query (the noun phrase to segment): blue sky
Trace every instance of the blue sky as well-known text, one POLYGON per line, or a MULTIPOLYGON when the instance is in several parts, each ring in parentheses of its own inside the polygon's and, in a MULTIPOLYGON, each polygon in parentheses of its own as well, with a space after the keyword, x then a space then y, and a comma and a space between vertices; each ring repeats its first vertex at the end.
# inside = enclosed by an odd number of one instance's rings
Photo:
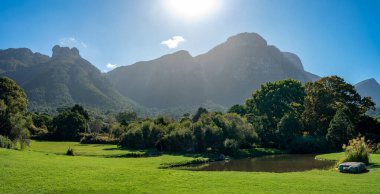
POLYGON ((193 56, 206 52, 218 44, 223 42, 230 36, 243 32, 257 32, 266 39, 268 43, 277 46, 280 50, 296 53, 302 60, 306 70, 321 76, 338 75, 353 83, 372 77, 380 81, 380 1, 374 0, 358 0, 354 1, 346 0, 214 0, 215 5, 196 17, 191 18, 169 5, 171 0, 32 0, 25 1, 16 0, 0 0, 0 49, 26 47, 41 53, 51 55, 51 49, 54 45, 75 46, 80 50, 81 55, 103 71, 109 71, 111 66, 129 65, 142 60, 150 60, 178 50, 188 50, 193 56), (171 48, 161 42, 171 38, 176 35, 179 46, 171 41, 171 48))

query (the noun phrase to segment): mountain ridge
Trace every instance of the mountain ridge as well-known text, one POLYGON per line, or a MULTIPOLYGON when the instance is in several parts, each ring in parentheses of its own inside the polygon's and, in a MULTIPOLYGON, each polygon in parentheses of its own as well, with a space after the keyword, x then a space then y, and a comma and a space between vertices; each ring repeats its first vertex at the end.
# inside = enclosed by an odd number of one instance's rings
POLYGON ((180 105, 190 105, 199 104, 206 101, 211 101, 217 104, 227 107, 237 103, 241 103, 250 96, 253 91, 259 88, 261 84, 270 81, 289 78, 294 78, 303 82, 317 80, 319 77, 304 70, 302 63, 298 56, 292 53, 284 53, 274 46, 267 44, 266 40, 256 33, 242 33, 230 37, 224 42, 214 47, 207 52, 193 57, 188 51, 179 51, 148 61, 138 62, 128 66, 119 67, 107 73, 107 76, 118 91, 145 106, 162 108, 173 107, 180 105), (178 85, 186 85, 183 80, 198 88, 191 88, 190 91, 180 87, 172 86, 172 81, 178 85), (178 69, 188 68, 188 71, 176 71, 179 75, 174 74, 173 68, 178 69), (173 80, 169 82, 160 81, 166 79, 173 80), (129 85, 138 85, 142 87, 134 87, 129 85), (187 74, 190 70, 193 74, 191 75, 187 74), (179 79, 172 79, 177 76, 179 79), (192 95, 192 99, 187 98, 192 95), (147 68, 148 65, 151 69, 147 68))
MULTIPOLYGON (((53 109, 65 106, 70 106, 74 104, 81 104, 87 107, 91 107, 105 109, 119 108, 124 107, 128 109, 136 105, 131 101, 117 92, 101 72, 89 62, 81 57, 77 48, 60 47, 59 45, 53 47, 53 52, 52 57, 44 58, 45 60, 36 62, 36 63, 22 68, 16 71, 9 71, 3 72, 0 76, 5 76, 14 79, 25 91, 28 97, 31 110, 40 110, 45 108, 49 108, 53 109)), ((22 49, 17 52, 32 52, 22 49)))

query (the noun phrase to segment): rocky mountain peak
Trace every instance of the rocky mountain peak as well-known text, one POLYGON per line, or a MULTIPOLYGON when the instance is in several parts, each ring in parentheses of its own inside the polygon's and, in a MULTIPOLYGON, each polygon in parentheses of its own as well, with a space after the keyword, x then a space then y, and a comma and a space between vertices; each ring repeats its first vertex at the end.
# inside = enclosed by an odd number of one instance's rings
POLYGON ((263 46, 267 46, 267 44, 266 40, 256 33, 251 33, 245 32, 247 33, 242 33, 232 36, 228 38, 226 44, 239 45, 239 46, 250 45, 263 46))
POLYGON ((53 59, 60 58, 79 58, 80 56, 79 51, 78 49, 74 47, 70 49, 69 47, 60 47, 59 45, 55 45, 52 50, 53 52, 52 57, 53 59))
POLYGON ((356 84, 357 87, 364 86, 380 86, 380 85, 377 81, 376 79, 372 78, 359 82, 360 83, 356 84))

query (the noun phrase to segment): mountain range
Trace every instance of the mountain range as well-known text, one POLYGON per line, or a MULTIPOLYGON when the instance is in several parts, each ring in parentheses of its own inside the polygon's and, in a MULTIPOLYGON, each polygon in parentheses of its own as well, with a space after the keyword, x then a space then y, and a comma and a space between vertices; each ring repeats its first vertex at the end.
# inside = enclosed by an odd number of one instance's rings
POLYGON ((149 61, 139 62, 132 65, 117 68, 107 74, 107 76, 119 92, 144 106, 160 108, 173 107, 184 105, 196 105, 206 101, 210 101, 223 106, 228 107, 234 104, 241 103, 250 96, 253 91, 259 88, 261 84, 265 82, 289 78, 293 78, 304 82, 317 80, 319 77, 304 70, 301 61, 297 55, 286 52, 282 52, 274 46, 267 45, 267 43, 260 35, 253 33, 243 33, 231 37, 225 42, 215 47, 205 54, 193 57, 186 51, 180 51, 149 61))
POLYGON ((33 111, 47 111, 61 107, 70 106, 74 104, 81 104, 87 107, 91 107, 101 109, 113 109, 121 107, 127 109, 131 109, 136 104, 116 91, 106 77, 94 66, 80 56, 78 49, 58 46, 54 46, 52 57, 33 52, 29 49, 24 48, 18 49, 14 49, 0 50, 0 68, 3 72, 0 76, 5 76, 14 79, 25 91, 28 97, 30 109, 33 111))
MULTIPOLYGON (((274 46, 270 45, 259 35, 255 33, 241 33, 230 38, 203 54, 194 57, 187 51, 180 51, 149 61, 138 62, 131 65, 119 67, 107 73, 102 73, 92 64, 80 56, 78 49, 58 46, 54 46, 52 57, 34 52, 26 48, 0 50, 0 76, 6 76, 15 80, 26 91, 30 104, 30 110, 35 111, 44 111, 77 103, 91 108, 106 110, 150 110, 158 113, 162 110, 179 113, 191 112, 200 106, 206 106, 221 109, 243 102, 265 82, 291 78, 306 82, 318 80, 320 77, 304 70, 302 62, 296 54, 281 51, 274 46)), ((359 83, 355 86, 362 96, 371 96, 376 103, 380 105, 380 85, 376 80, 370 79, 359 83)))

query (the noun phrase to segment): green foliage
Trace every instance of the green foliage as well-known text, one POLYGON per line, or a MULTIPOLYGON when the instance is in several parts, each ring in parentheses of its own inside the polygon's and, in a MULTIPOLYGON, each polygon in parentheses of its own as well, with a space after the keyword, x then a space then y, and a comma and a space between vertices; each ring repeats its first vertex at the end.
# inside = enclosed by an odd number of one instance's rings
POLYGON ((369 140, 378 143, 380 142, 380 120, 372 117, 370 116, 364 115, 362 116, 361 116, 356 127, 357 132, 364 136, 369 140))
POLYGON ((203 113, 197 122, 193 123, 189 120, 183 120, 179 122, 164 117, 160 117, 152 121, 150 120, 146 120, 142 122, 136 121, 131 123, 122 137, 119 145, 123 147, 138 149, 146 149, 155 148, 159 150, 174 151, 187 151, 204 152, 207 150, 211 150, 214 152, 222 152, 226 150, 224 146, 225 140, 229 139, 237 142, 237 147, 251 147, 254 142, 257 142, 257 135, 251 124, 244 118, 234 113, 223 114, 217 113, 203 113))
POLYGON ((289 79, 288 80, 284 80, 272 82, 267 83, 262 85, 260 89, 253 93, 252 98, 246 100, 246 104, 247 112, 247 116, 250 122, 257 128, 257 132, 261 140, 262 145, 267 146, 275 146, 278 138, 276 134, 277 126, 278 124, 285 114, 289 114, 300 115, 303 110, 303 105, 305 94, 304 89, 300 81, 289 79))
POLYGON ((238 153, 240 146, 239 147, 239 142, 234 139, 226 139, 224 142, 224 153, 232 155, 236 155, 234 154, 238 153))
POLYGON ((356 125, 359 117, 369 110, 374 108, 374 103, 368 98, 362 98, 351 84, 346 83, 343 79, 337 76, 332 76, 323 78, 316 82, 306 83, 305 88, 306 95, 305 100, 305 110, 302 117, 305 127, 309 132, 311 134, 321 136, 326 135, 331 121, 338 110, 346 106, 349 110, 349 118, 354 125, 356 125))
POLYGON ((279 147, 285 149, 286 149, 292 140, 301 135, 302 129, 302 125, 300 119, 293 114, 285 114, 281 119, 278 124, 277 127, 276 135, 278 138, 279 147))
POLYGON ((235 105, 234 105, 231 107, 230 108, 227 112, 230 113, 235 113, 241 115, 239 116, 244 116, 247 112, 247 111, 245 107, 245 106, 237 104, 235 105))
POLYGON ((329 127, 327 131, 326 139, 333 143, 336 147, 340 147, 355 135, 354 127, 350 119, 348 113, 349 109, 345 107, 338 110, 333 118, 330 123, 329 127))
POLYGON ((116 115, 116 119, 120 124, 128 126, 129 123, 137 119, 137 113, 135 112, 121 112, 116 115))
POLYGON ((369 164, 369 160, 370 154, 372 151, 370 147, 365 140, 365 138, 363 137, 358 137, 348 141, 350 142, 347 144, 349 145, 344 145, 343 148, 345 151, 345 157, 340 160, 339 163, 348 162, 362 162, 366 164, 369 164))
POLYGON ((163 150, 172 151, 192 151, 193 149, 193 137, 190 128, 180 127, 175 130, 164 136, 161 141, 162 146, 163 150))
POLYGON ((119 141, 120 140, 106 134, 90 133, 84 133, 86 134, 81 134, 82 138, 81 136, 80 143, 83 144, 117 144, 119 141))
POLYGON ((14 143, 8 138, 4 136, 0 135, 0 148, 5 148, 10 149, 14 148, 14 143))
POLYGON ((28 105, 25 93, 13 80, 4 77, 0 77, 0 135, 6 136, 13 141, 18 141, 23 149, 28 144, 29 138, 29 133, 28 129, 32 123, 31 118, 26 116, 27 106, 28 105))
POLYGON ((197 122, 203 113, 204 114, 209 112, 204 108, 202 107, 199 107, 197 111, 193 116, 192 118, 192 122, 197 122))
POLYGON ((294 139, 290 144, 288 148, 289 152, 289 153, 302 154, 308 154, 323 153, 329 151, 329 144, 325 139, 306 135, 308 136, 300 136, 294 139))
POLYGON ((69 147, 66 152, 66 155, 70 156, 74 156, 75 154, 74 149, 69 147))
POLYGON ((80 139, 80 133, 82 133, 86 132, 88 124, 89 117, 87 112, 81 107, 79 105, 75 105, 72 109, 61 112, 60 114, 53 119, 54 130, 53 133, 54 138, 58 140, 66 140, 79 141, 80 139))

